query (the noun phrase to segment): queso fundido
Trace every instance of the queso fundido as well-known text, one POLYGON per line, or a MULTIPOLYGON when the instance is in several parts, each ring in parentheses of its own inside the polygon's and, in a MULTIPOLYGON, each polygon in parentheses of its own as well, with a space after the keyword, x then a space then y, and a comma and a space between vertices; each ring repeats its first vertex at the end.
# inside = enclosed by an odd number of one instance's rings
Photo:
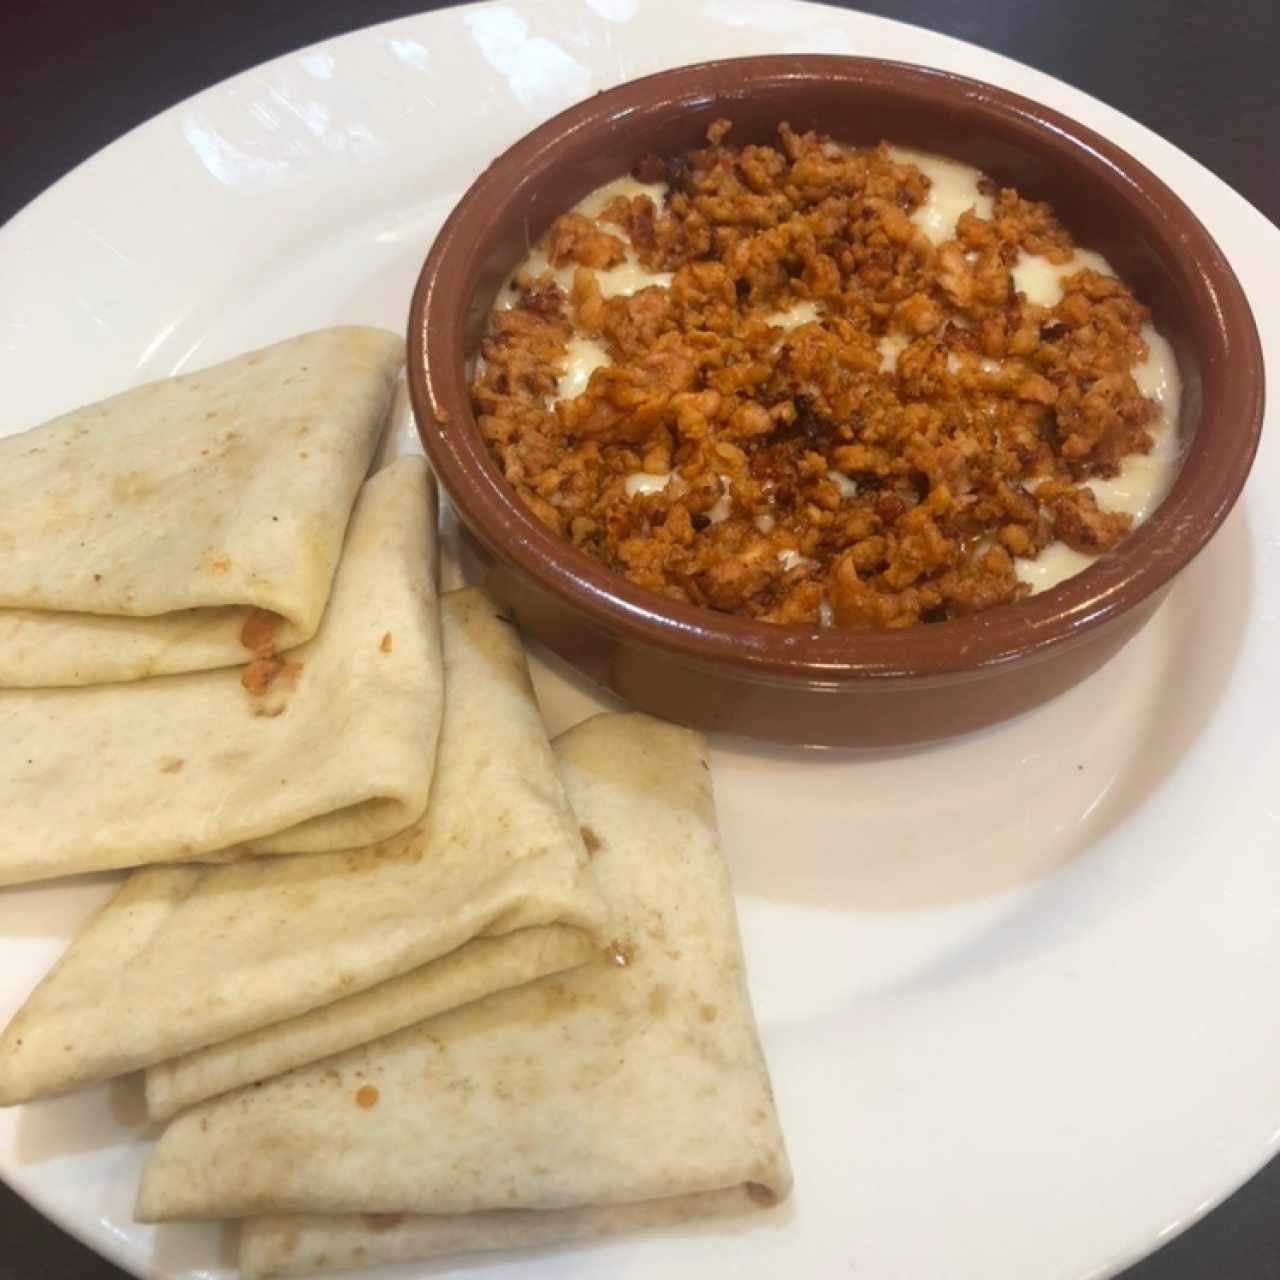
POLYGON ((709 130, 706 148, 674 158, 650 157, 561 217, 513 274, 494 308, 471 389, 479 426, 508 481, 541 522, 641 586, 712 609, 783 623, 869 628, 939 621, 1010 603, 1077 571, 1114 545, 1157 504, 1177 467, 1179 382, 1171 351, 1141 305, 1098 255, 1077 248, 1049 209, 944 158, 892 147, 854 148, 780 126, 776 146, 732 146, 723 120, 709 130))

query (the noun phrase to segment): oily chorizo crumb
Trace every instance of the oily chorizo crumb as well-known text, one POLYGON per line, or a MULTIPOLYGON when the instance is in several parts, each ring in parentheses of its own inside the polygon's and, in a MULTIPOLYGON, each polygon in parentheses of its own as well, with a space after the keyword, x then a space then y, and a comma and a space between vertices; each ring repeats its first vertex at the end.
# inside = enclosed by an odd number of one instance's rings
POLYGON ((573 212, 555 221, 546 246, 553 267, 573 267, 571 288, 550 276, 516 275, 514 306, 492 313, 471 392, 478 425, 504 475, 536 518, 588 554, 643 587, 692 604, 784 624, 895 628, 962 617, 1024 597, 1013 557, 1033 558, 1055 539, 1094 554, 1116 545, 1130 518, 1099 510, 1086 481, 1114 475, 1125 457, 1150 450, 1156 407, 1135 384, 1130 368, 1146 354, 1140 331, 1150 315, 1120 280, 1084 269, 1068 277, 1056 307, 1032 306, 1013 286, 1011 267, 1020 250, 1067 263, 1075 246, 1049 207, 983 179, 992 215, 961 214, 953 241, 934 246, 910 218, 928 193, 929 179, 886 147, 848 148, 781 124, 775 146, 734 145, 724 119, 707 132, 707 146, 679 156, 642 156, 632 174, 669 187, 661 207, 644 195, 614 198, 595 220, 573 212), (556 398, 574 334, 591 336, 611 357, 573 399, 556 398), (648 271, 671 273, 671 284, 605 298, 595 275, 630 256, 648 271), (627 493, 628 475, 670 475, 660 490, 627 493), (812 307, 817 317, 783 328, 777 314, 812 307))
POLYGON ((626 246, 620 238, 597 228, 592 220, 580 214, 570 213, 559 217, 550 230, 548 260, 557 267, 572 263, 591 268, 607 269, 623 261, 626 254, 626 246))
POLYGON ((375 1086, 366 1084, 355 1093, 355 1102, 361 1109, 368 1110, 374 1107, 380 1099, 380 1092, 375 1086))
POLYGON ((1129 531, 1131 520, 1129 514, 1105 512, 1098 508, 1095 495, 1089 489, 1050 482, 1038 487, 1035 494, 1052 512, 1056 536, 1073 549, 1084 553, 1097 554, 1110 549, 1129 531))

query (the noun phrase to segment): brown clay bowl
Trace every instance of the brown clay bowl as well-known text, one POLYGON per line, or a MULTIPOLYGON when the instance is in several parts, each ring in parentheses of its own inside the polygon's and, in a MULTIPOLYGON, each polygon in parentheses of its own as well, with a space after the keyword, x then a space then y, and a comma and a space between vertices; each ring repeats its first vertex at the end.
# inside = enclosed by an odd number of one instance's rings
POLYGON ((1182 201, 1147 169, 1096 133, 1026 98, 948 73, 879 60, 831 56, 771 56, 698 64, 633 81, 584 101, 532 132, 495 160, 458 203, 426 257, 413 299, 408 332, 409 386, 422 440, 437 474, 473 539, 490 589, 532 636, 640 709, 673 721, 780 742, 842 746, 890 746, 939 738, 1002 720, 1068 689, 1116 653, 1150 617, 1174 579, 1215 534, 1241 491, 1259 442, 1264 392, 1261 345, 1243 292, 1215 242, 1182 201), (470 412, 468 370, 500 282, 556 217, 647 153, 667 154, 699 146, 710 123, 721 115, 732 120, 734 141, 770 141, 780 120, 855 144, 888 140, 958 158, 1029 197, 1050 201, 1079 243, 1102 252, 1148 306, 1176 352, 1184 385, 1180 425, 1187 443, 1181 470, 1161 506, 1112 552, 1054 589, 981 615, 889 633, 782 627, 685 605, 643 590, 577 551, 537 522, 514 495, 490 457, 470 412))

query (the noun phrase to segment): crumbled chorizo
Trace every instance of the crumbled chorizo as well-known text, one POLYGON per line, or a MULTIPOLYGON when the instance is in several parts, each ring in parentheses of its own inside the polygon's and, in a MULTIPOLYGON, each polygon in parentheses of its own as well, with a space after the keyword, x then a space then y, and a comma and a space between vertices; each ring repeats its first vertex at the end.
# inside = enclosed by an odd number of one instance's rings
POLYGON ((471 392, 480 428, 510 483, 540 521, 643 587, 709 608, 791 624, 892 628, 965 616, 1024 597, 1013 557, 1033 558, 1055 539, 1089 554, 1108 550, 1129 530, 1129 517, 1100 510, 1087 480, 1114 475, 1125 457, 1150 450, 1155 407, 1133 381, 1148 313, 1119 279, 1083 268, 1063 281, 1063 298, 1053 307, 1033 305, 1015 287, 1011 268, 1021 251, 1071 263, 1074 244, 1049 207, 982 180, 991 216, 961 213, 952 239, 935 246, 912 216, 929 194, 929 179, 886 147, 851 148, 781 125, 776 146, 733 146, 726 121, 715 123, 704 147, 679 157, 643 157, 634 174, 669 189, 660 202, 645 194, 616 196, 593 219, 573 211, 554 222, 545 246, 551 273, 515 276, 515 305, 494 311, 471 392), (575 334, 598 342, 609 358, 570 399, 556 394, 575 334), (594 273, 629 261, 672 278, 627 295, 605 296, 594 273))

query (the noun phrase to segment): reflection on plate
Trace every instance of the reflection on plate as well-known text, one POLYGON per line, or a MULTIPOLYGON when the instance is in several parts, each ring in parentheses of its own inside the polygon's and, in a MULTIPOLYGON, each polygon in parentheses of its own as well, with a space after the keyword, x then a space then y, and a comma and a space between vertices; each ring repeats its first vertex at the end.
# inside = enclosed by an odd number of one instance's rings
MULTIPOLYGON (((1267 705, 1280 673, 1280 516, 1257 496, 1280 479, 1280 444, 1265 436, 1249 494, 1140 638, 1088 682, 1031 715, 963 741, 896 754, 798 753, 726 741, 716 744, 715 773, 759 1015, 798 1181, 793 1203, 764 1227, 737 1235, 713 1226, 466 1266, 468 1273, 538 1276, 826 1273, 851 1268, 876 1277, 1096 1276, 1149 1249, 1229 1191, 1276 1149, 1280 1093, 1274 905, 1280 886, 1280 812, 1269 798, 1280 769, 1280 736, 1267 705)), ((524 0, 436 13, 366 30, 254 70, 183 104, 124 139, 36 202, 0 234, 6 396, 0 430, 16 430, 117 389, 325 323, 402 325, 418 263, 450 205, 492 155, 568 102, 625 78, 700 58, 786 50, 860 53, 923 62, 998 82, 1069 113, 1128 148, 1186 197, 1236 264, 1266 261, 1280 248, 1274 228, 1192 161, 1103 105, 1014 63, 912 28, 825 8, 761 0, 680 7, 634 0, 524 0), (465 97, 465 127, 440 130, 439 110, 465 97)), ((232 1266, 231 1242, 220 1227, 138 1228, 129 1217, 145 1139, 136 1080, 0 1114, 0 1174, 49 1214, 136 1274, 219 1275, 232 1266)), ((0 1018, 7 1017, 109 887, 109 877, 0 893, 0 1018)), ((552 733, 608 703, 549 659, 535 677, 552 733)), ((1266 347, 1280 357, 1280 288, 1246 278, 1266 347)))

